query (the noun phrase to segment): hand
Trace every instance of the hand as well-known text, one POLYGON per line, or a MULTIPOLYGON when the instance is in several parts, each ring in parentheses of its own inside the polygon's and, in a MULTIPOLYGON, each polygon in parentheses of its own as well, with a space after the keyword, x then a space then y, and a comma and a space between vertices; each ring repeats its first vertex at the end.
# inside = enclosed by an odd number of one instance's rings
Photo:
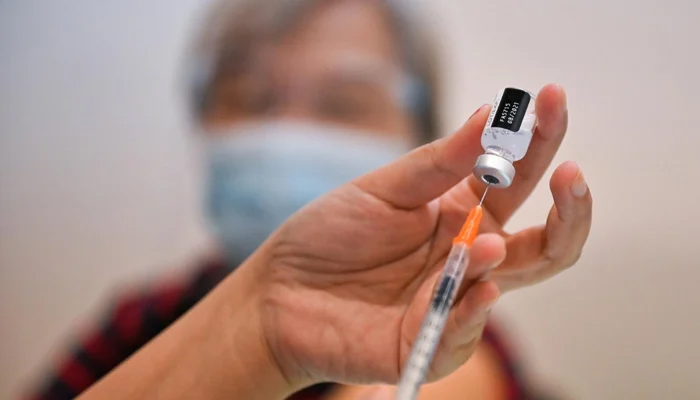
MULTIPOLYGON (((470 209, 478 203, 485 186, 470 175, 476 157, 483 152, 479 140, 490 107, 481 107, 455 134, 421 147, 393 163, 347 184, 314 202, 290 218, 253 257, 262 290, 262 330, 273 357, 288 381, 299 386, 323 380, 363 383, 379 381, 396 383, 426 310, 437 277, 452 243, 470 209)), ((428 378, 441 378, 464 363, 477 346, 490 307, 502 292, 542 281, 572 265, 578 258, 590 229, 592 200, 580 170, 573 162, 560 165, 549 182, 555 204, 544 227, 533 227, 509 236, 502 226, 530 194, 551 161, 565 134, 567 119, 565 92, 557 85, 547 85, 537 97, 538 126, 527 156, 516 164, 517 175, 510 189, 490 191, 485 201, 481 235, 473 244, 466 282, 456 300, 428 378)))

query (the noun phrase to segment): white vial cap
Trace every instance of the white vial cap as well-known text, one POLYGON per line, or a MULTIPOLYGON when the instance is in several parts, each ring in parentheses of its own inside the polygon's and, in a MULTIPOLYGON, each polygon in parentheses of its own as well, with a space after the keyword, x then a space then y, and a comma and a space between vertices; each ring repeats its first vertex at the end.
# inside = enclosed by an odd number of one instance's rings
POLYGON ((506 188, 510 186, 514 178, 515 172, 515 168, 511 162, 497 155, 486 153, 478 157, 473 172, 475 176, 485 183, 489 184, 493 187, 500 188, 506 188))

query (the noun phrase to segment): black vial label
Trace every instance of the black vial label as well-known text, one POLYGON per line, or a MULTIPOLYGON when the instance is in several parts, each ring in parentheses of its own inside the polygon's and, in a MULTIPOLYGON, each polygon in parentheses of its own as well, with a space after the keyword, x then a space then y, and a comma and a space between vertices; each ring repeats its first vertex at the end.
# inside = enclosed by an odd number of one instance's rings
POLYGON ((506 88, 503 93, 497 110, 492 123, 492 127, 503 128, 515 132, 519 131, 531 98, 530 94, 522 90, 513 88, 506 88))
POLYGON ((433 299, 432 308, 438 312, 447 311, 440 309, 446 304, 448 299, 451 297, 455 290, 455 279, 451 277, 445 277, 441 282, 437 289, 436 293, 433 299))

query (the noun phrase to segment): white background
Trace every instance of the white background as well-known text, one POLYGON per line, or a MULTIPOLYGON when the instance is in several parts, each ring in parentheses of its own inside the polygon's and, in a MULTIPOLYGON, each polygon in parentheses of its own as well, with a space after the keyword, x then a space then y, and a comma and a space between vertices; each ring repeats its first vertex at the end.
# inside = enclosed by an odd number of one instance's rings
MULTIPOLYGON (((454 128, 505 84, 536 89, 550 80, 564 84, 569 92, 570 131, 556 162, 573 159, 581 164, 595 197, 593 232, 579 265, 547 283, 505 297, 498 311, 514 333, 531 372, 581 399, 684 399, 700 397, 700 383, 696 378, 700 324, 698 316, 700 271, 697 150, 700 145, 699 3, 691 0, 652 0, 528 1, 457 2, 441 0, 431 15, 442 32, 441 50, 447 57, 446 128, 454 128)), ((166 1, 108 0, 0 0, 0 398, 6 398, 48 361, 47 357, 88 322, 120 287, 169 270, 180 269, 205 241, 197 214, 197 191, 180 78, 184 47, 203 3, 195 0, 166 1)), ((512 230, 543 222, 551 202, 545 181, 509 226, 512 230)))

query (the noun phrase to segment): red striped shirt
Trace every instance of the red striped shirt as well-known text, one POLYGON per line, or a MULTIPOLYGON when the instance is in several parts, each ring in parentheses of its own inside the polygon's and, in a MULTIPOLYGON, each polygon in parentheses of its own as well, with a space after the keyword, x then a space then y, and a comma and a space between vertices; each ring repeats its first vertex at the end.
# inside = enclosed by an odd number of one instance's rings
MULTIPOLYGON (((77 343, 68 357, 56 366, 53 372, 49 373, 41 386, 34 389, 27 399, 71 399, 77 396, 135 352, 180 317, 219 283, 230 271, 222 262, 210 261, 201 264, 187 280, 165 285, 159 285, 147 290, 118 299, 115 306, 107 315, 101 324, 77 343)), ((484 335, 484 342, 493 348, 508 375, 509 381, 509 393, 511 399, 533 399, 526 389, 512 355, 495 329, 490 324, 484 335)), ((335 386, 329 383, 316 385, 294 395, 292 400, 321 400, 335 386)))

